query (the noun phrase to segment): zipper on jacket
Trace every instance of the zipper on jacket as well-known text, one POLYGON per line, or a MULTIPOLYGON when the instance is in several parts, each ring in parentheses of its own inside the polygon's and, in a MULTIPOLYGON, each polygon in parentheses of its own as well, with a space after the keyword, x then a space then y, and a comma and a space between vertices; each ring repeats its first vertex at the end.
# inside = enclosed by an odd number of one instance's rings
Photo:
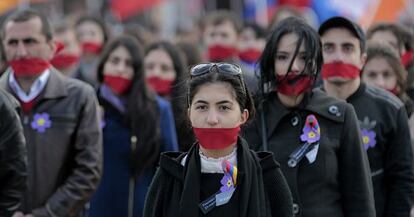
POLYGON ((131 151, 134 153, 136 150, 137 141, 137 137, 134 135, 132 136, 131 137, 131 151))

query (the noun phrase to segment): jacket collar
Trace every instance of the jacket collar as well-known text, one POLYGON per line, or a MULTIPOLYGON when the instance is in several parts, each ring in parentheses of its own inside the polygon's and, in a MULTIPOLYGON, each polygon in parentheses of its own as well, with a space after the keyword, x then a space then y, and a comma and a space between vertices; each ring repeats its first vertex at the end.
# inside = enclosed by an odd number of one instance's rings
MULTIPOLYGON (((65 77, 53 67, 52 67, 48 70, 50 70, 50 76, 44 89, 42 94, 39 97, 43 99, 54 99, 67 96, 68 94, 68 89, 66 83, 67 82, 65 77)), ((13 92, 12 91, 8 83, 8 79, 10 75, 11 71, 10 67, 1 77, 0 80, 0 86, 2 87, 9 92, 13 92)))
POLYGON ((65 77, 59 72, 54 68, 50 68, 51 72, 50 77, 45 89, 43 96, 44 99, 53 99, 67 96, 69 91, 68 90, 66 83, 66 79, 68 79, 65 77))
POLYGON ((366 84, 361 81, 361 82, 357 90, 345 100, 348 102, 351 102, 356 99, 360 97, 365 92, 366 88, 366 84))
MULTIPOLYGON (((184 177, 185 167, 187 166, 188 162, 188 156, 189 152, 165 152, 161 154, 160 159, 160 168, 164 169, 165 171, 173 176, 177 179, 183 182, 184 181, 184 177), (182 159, 187 156, 187 158, 184 167, 181 163, 182 159)), ((237 151, 238 157, 243 150, 240 149, 243 149, 250 150, 246 147, 248 147, 247 143, 240 136, 237 143, 238 145, 237 151)), ((195 142, 190 150, 194 149, 195 150, 196 150, 198 156, 198 144, 196 143, 195 142)), ((264 151, 260 156, 264 158, 267 158, 269 153, 267 153, 267 155, 264 151)), ((240 165, 238 163, 238 167, 243 164, 243 162, 240 162, 240 165)), ((239 171, 243 177, 243 171, 239 171)), ((241 168, 243 167, 242 165, 241 168)))
POLYGON ((161 154, 160 159, 160 168, 165 170, 166 172, 170 174, 175 178, 181 181, 182 183, 184 180, 184 166, 181 165, 181 160, 185 157, 187 153, 181 152, 165 152, 161 154))
MULTIPOLYGON (((298 106, 297 110, 302 110, 307 111, 311 113, 316 114, 330 120, 337 122, 344 122, 344 111, 345 109, 344 102, 340 101, 328 96, 319 89, 314 89, 312 92, 306 93, 305 98, 304 96, 305 103, 301 103, 300 108, 298 106), (332 112, 332 108, 337 108, 338 113, 332 112)), ((272 93, 265 102, 263 110, 265 111, 265 121, 267 130, 266 130, 268 139, 271 134, 272 134, 279 124, 280 121, 287 115, 296 109, 289 109, 284 106, 280 101, 276 93, 272 93)))

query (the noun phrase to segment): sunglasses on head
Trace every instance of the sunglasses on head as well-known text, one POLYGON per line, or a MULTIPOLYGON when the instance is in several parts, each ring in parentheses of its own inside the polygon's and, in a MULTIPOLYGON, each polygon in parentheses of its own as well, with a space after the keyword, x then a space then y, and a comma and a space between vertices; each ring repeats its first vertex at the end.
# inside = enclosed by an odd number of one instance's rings
MULTIPOLYGON (((217 72, 217 73, 229 75, 236 76, 239 78, 243 89, 245 90, 246 88, 243 78, 242 74, 242 70, 240 66, 234 64, 226 63, 202 63, 197 65, 196 65, 191 68, 190 73, 191 78, 207 74, 211 72, 217 72), (216 67, 216 71, 211 70, 215 67, 216 67)), ((189 97, 189 93, 188 96, 188 103, 190 102, 189 97)))
POLYGON ((216 66, 218 73, 226 74, 231 75, 242 75, 242 69, 238 65, 227 63, 203 63, 194 66, 191 68, 190 73, 191 77, 195 77, 209 73, 210 73, 212 68, 216 66))

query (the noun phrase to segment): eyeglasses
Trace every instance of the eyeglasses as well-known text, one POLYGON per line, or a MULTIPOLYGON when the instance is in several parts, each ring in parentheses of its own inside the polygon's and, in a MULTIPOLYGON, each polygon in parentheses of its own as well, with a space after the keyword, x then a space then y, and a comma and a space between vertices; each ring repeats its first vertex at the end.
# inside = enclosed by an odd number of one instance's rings
POLYGON ((242 75, 242 69, 238 65, 227 63, 203 63, 201 64, 195 65, 195 66, 191 68, 190 73, 191 77, 195 77, 206 74, 211 72, 212 67, 217 67, 218 74, 219 73, 231 75, 242 75))

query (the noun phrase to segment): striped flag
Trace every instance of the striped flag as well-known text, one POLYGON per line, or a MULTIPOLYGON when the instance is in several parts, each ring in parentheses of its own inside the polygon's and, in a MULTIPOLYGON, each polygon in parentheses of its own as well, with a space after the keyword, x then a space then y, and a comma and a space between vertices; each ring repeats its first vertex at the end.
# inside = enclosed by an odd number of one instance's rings
POLYGON ((260 25, 263 26, 267 26, 270 19, 274 12, 275 11, 278 0, 245 0, 244 3, 244 16, 243 16, 245 20, 255 22, 260 25))
POLYGON ((112 12, 115 16, 121 20, 124 20, 129 17, 137 14, 160 3, 163 0, 112 0, 111 3, 111 8, 112 12))

